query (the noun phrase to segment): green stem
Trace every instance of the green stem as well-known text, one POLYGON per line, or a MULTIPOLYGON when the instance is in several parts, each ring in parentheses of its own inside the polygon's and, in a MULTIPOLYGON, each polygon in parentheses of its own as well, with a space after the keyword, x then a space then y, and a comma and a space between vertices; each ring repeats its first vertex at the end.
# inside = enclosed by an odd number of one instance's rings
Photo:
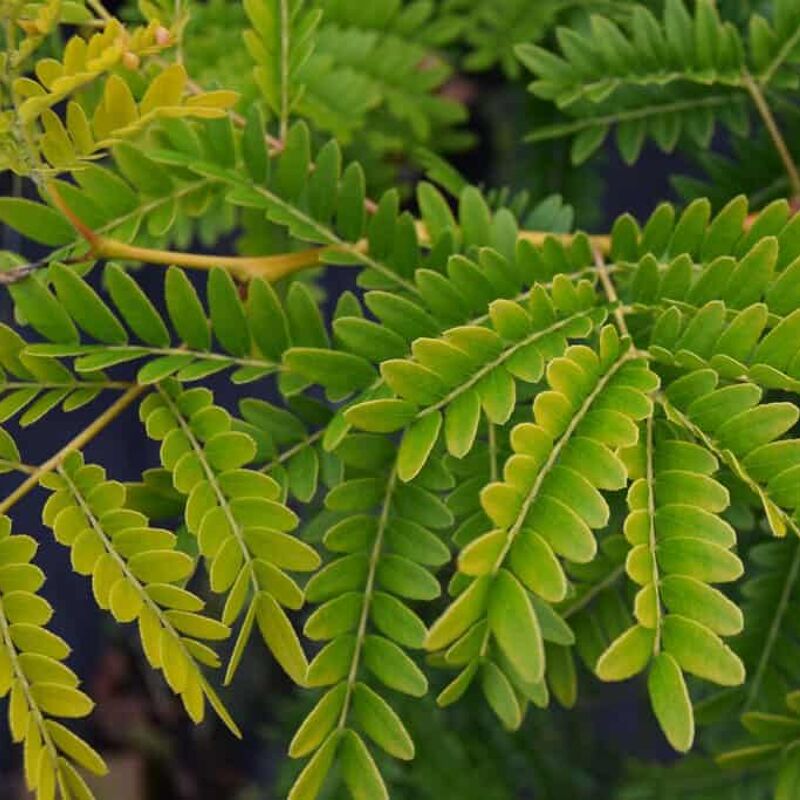
POLYGON ((487 422, 488 428, 488 445, 489 455, 490 477, 490 482, 496 482, 498 479, 498 466, 497 459, 498 453, 496 431, 496 426, 491 422, 487 422))
POLYGON ((323 428, 306 437, 301 441, 289 448, 271 461, 263 466, 259 471, 267 474, 280 465, 298 453, 311 446, 324 437, 327 428, 323 428))
POLYGON ((614 308, 613 313, 618 327, 621 334, 626 337, 630 337, 623 307, 619 304, 619 297, 615 286, 610 276, 602 254, 599 249, 595 249, 595 262, 597 274, 604 291, 609 302, 614 308))
POLYGON ((562 617, 566 619, 574 615, 587 606, 603 591, 616 583, 625 573, 625 564, 620 564, 613 570, 602 580, 596 584, 592 585, 582 596, 569 606, 562 613, 562 617))
POLYGON ((795 552, 781 592, 776 611, 772 618, 769 631, 760 654, 759 660, 752 679, 749 684, 747 695, 743 707, 743 711, 748 710, 756 701, 773 649, 778 637, 786 615, 790 607, 791 597, 800 574, 800 539, 795 544, 795 552))
POLYGON ((785 42, 764 72, 760 75, 758 83, 762 87, 766 87, 773 77, 775 73, 785 61, 789 55, 795 48, 800 40, 800 28, 799 26, 792 36, 785 42))
POLYGON ((656 594, 656 617, 655 634, 653 644, 653 653, 655 657, 659 654, 661 646, 662 611, 659 590, 659 577, 657 557, 657 540, 655 526, 656 503, 655 498, 654 451, 653 413, 647 418, 646 429, 646 477, 648 489, 647 508, 649 528, 648 533, 648 541, 652 566, 651 575, 653 590, 656 594))
POLYGON ((366 634, 377 569, 380 559, 393 494, 397 479, 397 469, 395 465, 392 470, 389 477, 379 519, 376 538, 371 551, 364 593, 364 599, 357 630, 354 652, 347 679, 346 692, 337 728, 341 731, 346 725, 350 705, 359 667, 361 654, 366 634))
POLYGON ((288 132, 289 107, 290 53, 290 28, 289 5, 288 0, 279 0, 280 6, 280 58, 281 80, 281 102, 279 126, 279 138, 285 144, 288 132))
POLYGON ((113 19, 113 15, 106 9, 100 0, 86 0, 87 5, 97 14, 99 18, 105 22, 109 22, 113 19))

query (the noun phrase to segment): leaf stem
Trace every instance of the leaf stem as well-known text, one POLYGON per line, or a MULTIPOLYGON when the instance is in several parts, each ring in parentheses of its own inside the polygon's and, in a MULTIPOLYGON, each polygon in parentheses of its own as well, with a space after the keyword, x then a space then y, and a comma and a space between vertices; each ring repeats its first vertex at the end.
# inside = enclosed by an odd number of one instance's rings
POLYGON ((653 590, 655 594, 656 611, 655 630, 653 645, 653 655, 657 656, 661 649, 662 613, 661 601, 659 589, 660 583, 657 555, 658 548, 655 519, 656 509, 654 463, 654 434, 653 427, 654 419, 652 411, 646 420, 646 471, 647 489, 648 541, 652 564, 651 573, 653 590))
POLYGON ((113 15, 106 9, 100 0, 86 0, 87 5, 89 5, 93 11, 97 14, 99 18, 105 22, 109 22, 113 19, 113 15))
POLYGON ((340 731, 345 727, 360 662, 371 606, 377 569, 380 559, 391 506, 391 502, 397 480, 397 468, 395 464, 389 476, 379 519, 376 538, 372 548, 369 562, 367 578, 364 591, 364 599, 356 635, 356 639, 353 656, 347 679, 345 696, 337 727, 340 731))
POLYGON ((565 620, 577 613, 591 603, 601 592, 615 584, 625 573, 625 564, 620 564, 605 576, 602 580, 595 584, 563 611, 561 615, 565 620))
POLYGON ((324 248, 313 248, 291 253, 255 257, 247 256, 224 256, 163 250, 134 246, 117 240, 96 236, 92 254, 97 258, 141 261, 145 263, 168 266, 173 265, 196 269, 209 270, 215 267, 225 267, 245 279, 263 277, 270 281, 275 281, 301 270, 323 264, 320 257, 324 248))
POLYGON ((625 316, 624 309, 619 302, 619 297, 615 286, 610 276, 602 254, 599 248, 595 248, 594 253, 596 268, 599 279, 608 300, 610 304, 614 306, 613 313, 621 334, 627 337, 631 336, 630 335, 625 316))
POLYGON ((487 422, 488 430, 488 447, 489 455, 490 481, 494 482, 498 480, 498 465, 497 461, 498 451, 496 431, 496 426, 491 422, 487 422))
POLYGON ((326 432, 326 428, 321 428, 303 439, 275 457, 257 471, 267 474, 298 453, 313 445, 318 441, 323 438, 326 432))
POLYGON ((0 459, 0 468, 8 470, 11 470, 25 473, 30 475, 36 472, 37 467, 16 461, 4 459, 0 459))
POLYGON ((57 469, 71 453, 88 444, 149 387, 136 385, 130 388, 92 422, 49 459, 34 470, 24 482, 20 485, 0 503, 0 514, 4 514, 38 485, 43 476, 57 469))
POLYGON ((289 109, 290 49, 290 21, 288 0, 279 0, 280 6, 280 49, 281 89, 279 134, 281 141, 286 142, 288 131, 289 109))
POLYGON ((800 174, 783 135, 758 83, 753 78, 745 69, 743 73, 743 82, 753 101, 755 106, 771 137, 776 150, 783 163, 789 179, 793 199, 800 197, 800 174))
POLYGON ((91 227, 84 222, 70 207, 65 200, 56 186, 52 181, 45 181, 44 186, 54 206, 61 212, 80 235, 89 245, 92 251, 94 251, 100 238, 91 227))

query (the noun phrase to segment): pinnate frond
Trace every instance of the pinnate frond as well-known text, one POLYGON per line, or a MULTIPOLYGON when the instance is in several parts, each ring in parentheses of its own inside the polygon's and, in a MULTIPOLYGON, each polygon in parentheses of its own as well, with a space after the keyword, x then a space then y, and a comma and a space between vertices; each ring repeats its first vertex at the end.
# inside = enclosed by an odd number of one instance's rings
POLYGON ((697 144, 707 145, 713 131, 716 116, 739 133, 747 128, 747 118, 741 103, 745 97, 743 72, 746 67, 745 47, 735 26, 720 20, 714 1, 698 0, 693 17, 682 0, 667 0, 661 22, 644 5, 635 7, 624 30, 607 17, 592 16, 590 33, 583 34, 571 28, 558 28, 557 35, 561 56, 533 44, 517 45, 516 54, 537 77, 530 87, 537 96, 556 102, 560 108, 578 119, 574 122, 541 129, 531 135, 535 140, 577 132, 572 148, 573 162, 581 163, 600 147, 612 126, 616 126, 619 151, 628 162, 637 160, 646 137, 651 136, 664 150, 672 150, 684 130, 697 144))
POLYGON ((431 468, 410 484, 402 484, 398 479, 392 451, 381 436, 355 434, 343 442, 338 452, 348 468, 348 478, 327 494, 326 508, 339 514, 339 520, 326 531, 323 542, 334 558, 307 583, 307 599, 320 605, 305 623, 304 632, 308 638, 326 643, 309 664, 307 685, 330 687, 298 730, 289 749, 294 758, 313 754, 288 796, 294 800, 309 800, 316 797, 332 764, 336 761, 352 794, 387 797, 386 787, 361 736, 365 735, 390 755, 405 760, 413 758, 414 744, 400 718, 378 691, 387 688, 416 697, 427 692, 427 679, 405 650, 422 648, 427 628, 409 605, 411 601, 429 601, 440 595, 439 583, 430 572, 449 560, 449 552, 434 532, 449 526, 453 519, 436 494, 437 481, 431 468), (374 679, 381 689, 370 688, 374 679))
POLYGON ((709 584, 735 581, 744 572, 740 560, 729 550, 735 543, 735 531, 718 516, 728 505, 729 498, 726 489, 711 477, 719 466, 715 458, 700 446, 675 436, 661 421, 649 417, 639 445, 625 454, 632 483, 628 491, 629 514, 623 527, 630 548, 626 560, 626 574, 638 588, 634 603, 635 624, 617 637, 596 663, 596 672, 602 680, 623 680, 643 671, 648 671, 648 690, 653 710, 672 747, 684 752, 691 748, 694 738, 694 716, 683 672, 726 686, 737 686, 744 681, 744 665, 719 637, 739 634, 743 624, 741 612, 722 593, 709 584))
POLYGON ((87 40, 78 35, 71 37, 65 47, 62 62, 55 59, 41 59, 36 66, 36 80, 26 77, 18 78, 15 84, 15 90, 24 100, 18 109, 22 123, 29 123, 91 82, 106 74, 119 65, 125 53, 129 52, 138 57, 157 53, 172 44, 168 36, 165 40, 159 40, 158 34, 159 24, 155 21, 131 31, 126 31, 118 20, 111 20, 101 31, 94 34, 87 40))
POLYGON ((204 602, 183 586, 195 569, 194 558, 177 548, 177 537, 167 530, 150 527, 146 516, 125 507, 126 491, 123 484, 107 479, 103 467, 84 463, 81 453, 73 452, 56 473, 48 474, 42 481, 52 493, 42 509, 43 522, 52 529, 57 541, 70 549, 71 564, 77 573, 91 578, 93 596, 99 608, 108 611, 118 623, 136 622, 144 654, 151 666, 163 672, 167 684, 180 697, 189 716, 197 723, 203 720, 206 700, 232 732, 239 735, 238 729, 202 672, 200 664, 213 668, 220 666, 218 655, 204 642, 225 640, 229 634, 228 626, 201 614, 204 602))
POLYGON ((547 375, 551 390, 540 392, 534 402, 534 422, 517 425, 511 432, 512 457, 504 464, 503 481, 489 484, 481 493, 482 504, 495 528, 470 542, 459 554, 458 596, 431 629, 425 645, 432 651, 444 651, 444 660, 463 665, 461 673, 438 698, 442 705, 457 700, 480 670, 482 688, 490 705, 508 728, 518 728, 527 701, 542 702, 546 662, 543 641, 569 645, 574 641, 572 632, 551 606, 566 597, 567 581, 558 557, 579 563, 592 561, 598 547, 591 530, 606 526, 610 510, 600 491, 624 487, 626 471, 611 449, 634 444, 639 436, 634 420, 649 416, 652 406, 647 394, 657 386, 657 378, 609 326, 600 335, 599 352, 585 346, 573 346, 548 366, 547 375))
MULTIPOLYGON (((472 448, 483 411, 490 424, 505 424, 515 408, 517 381, 535 383, 541 378, 547 362, 564 352, 570 339, 585 338, 605 314, 594 306, 594 294, 588 283, 573 284, 564 276, 556 276, 551 295, 539 287, 534 287, 525 303, 502 299, 490 301, 487 325, 467 325, 450 328, 440 337, 419 337, 412 343, 412 358, 384 360, 381 364, 382 379, 394 396, 354 405, 344 415, 349 424, 362 429, 378 431, 406 428, 400 448, 398 467, 401 480, 413 478, 426 462, 428 456, 442 433, 449 453, 462 458, 472 448)), ((451 260, 455 273, 460 266, 472 278, 481 274, 476 266, 461 258, 456 266, 451 260)))
POLYGON ((231 680, 256 622, 264 640, 285 671, 299 684, 305 683, 306 658, 284 608, 299 610, 304 602, 304 593, 287 572, 308 572, 320 565, 316 551, 289 534, 298 525, 298 517, 282 502, 279 484, 269 476, 244 467, 253 460, 257 448, 250 435, 233 429, 230 414, 213 403, 212 393, 206 388, 183 390, 179 383, 167 383, 145 399, 139 410, 149 436, 161 442, 160 455, 163 466, 172 473, 175 488, 187 497, 184 517, 188 529, 197 539, 199 551, 205 560, 212 591, 226 595, 222 625, 232 625, 244 615, 226 676, 226 682, 231 680))
POLYGON ((35 355, 25 352, 26 343, 15 331, 4 325, 0 325, 0 364, 4 372, 0 384, 0 423, 18 416, 19 425, 24 428, 34 424, 58 408, 63 412, 74 411, 93 401, 104 391, 125 389, 127 385, 123 382, 109 380, 105 374, 99 371, 86 377, 75 375, 55 359, 35 355))
POLYGON ((94 797, 77 768, 102 776, 108 771, 103 759, 88 743, 68 729, 59 719, 83 718, 91 712, 94 702, 79 688, 79 679, 64 662, 70 652, 69 644, 46 628, 54 609, 38 593, 45 579, 41 570, 31 562, 37 548, 35 540, 25 535, 12 535, 10 518, 3 516, 0 520, 0 696, 8 698, 8 721, 12 739, 24 747, 24 771, 27 788, 42 800, 58 796, 64 800, 90 800, 94 797))
POLYGON ((290 290, 284 309, 271 286, 260 278, 251 283, 248 302, 243 303, 230 275, 222 269, 211 270, 206 286, 207 312, 189 278, 179 268, 169 268, 163 285, 169 324, 133 278, 114 263, 107 266, 104 275, 114 309, 83 279, 67 266, 56 263, 50 268, 55 294, 38 282, 26 282, 12 288, 18 307, 25 313, 31 326, 53 344, 30 344, 25 351, 33 356, 74 357, 74 367, 80 375, 101 376, 103 369, 134 361, 146 361, 136 374, 137 383, 151 384, 174 375, 181 381, 195 381, 233 367, 232 381, 239 383, 252 381, 278 371, 280 354, 300 328, 308 332, 318 319, 319 310, 299 283, 290 290), (81 343, 81 331, 97 343, 81 343))
POLYGON ((122 141, 138 137, 157 120, 184 118, 212 119, 224 117, 227 110, 238 99, 234 92, 220 91, 188 96, 184 94, 187 76, 183 65, 173 64, 158 73, 139 97, 135 97, 128 83, 116 74, 112 74, 105 82, 102 97, 90 117, 82 105, 76 101, 70 101, 64 121, 50 107, 42 110, 39 117, 44 132, 39 143, 43 155, 49 164, 58 171, 79 167, 82 160, 99 157, 105 150, 122 141))

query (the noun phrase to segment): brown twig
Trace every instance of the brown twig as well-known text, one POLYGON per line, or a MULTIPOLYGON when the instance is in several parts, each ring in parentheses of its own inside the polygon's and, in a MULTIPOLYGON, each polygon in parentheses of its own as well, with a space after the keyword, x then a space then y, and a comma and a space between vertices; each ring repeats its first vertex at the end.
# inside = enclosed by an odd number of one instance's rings
POLYGON ((771 137, 776 150, 782 161, 788 177, 794 199, 800 197, 800 173, 774 116, 758 84, 748 72, 744 70, 743 75, 744 85, 751 97, 771 137))

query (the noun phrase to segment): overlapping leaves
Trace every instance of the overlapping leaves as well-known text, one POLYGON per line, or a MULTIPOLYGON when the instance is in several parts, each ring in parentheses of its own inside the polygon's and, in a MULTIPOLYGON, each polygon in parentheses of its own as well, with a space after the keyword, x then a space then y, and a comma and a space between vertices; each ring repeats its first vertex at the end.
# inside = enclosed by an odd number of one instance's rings
POLYGON ((197 723, 203 720, 206 700, 230 729, 238 735, 238 729, 202 672, 200 664, 214 668, 219 666, 219 656, 204 642, 224 640, 229 636, 228 626, 200 613, 205 603, 183 586, 195 569, 194 558, 177 548, 177 537, 168 530, 151 527, 145 515, 125 507, 126 491, 123 484, 107 479, 103 467, 84 463, 81 453, 73 452, 58 471, 45 477, 42 482, 53 492, 45 504, 42 513, 44 523, 51 528, 57 541, 68 548, 74 572, 91 578, 93 598, 100 608, 108 611, 118 623, 136 622, 144 654, 152 668, 162 671, 169 686, 180 697, 189 716, 197 723))
POLYGON ((173 486, 186 497, 185 520, 188 529, 197 539, 198 548, 206 563, 211 589, 227 596, 222 616, 223 626, 232 625, 243 617, 225 680, 230 682, 255 624, 281 666, 299 684, 305 683, 306 658, 284 609, 298 610, 304 603, 304 593, 287 572, 312 572, 320 563, 315 550, 289 534, 298 525, 298 518, 281 500, 280 488, 275 480, 261 472, 243 468, 255 458, 256 445, 246 433, 232 429, 231 416, 214 402, 210 390, 201 387, 184 391, 179 384, 169 382, 144 400, 139 410, 148 435, 161 442, 160 454, 163 466, 172 473, 173 486))
POLYGON ((580 563, 592 561, 598 547, 591 530, 606 527, 610 511, 600 491, 624 487, 627 473, 611 449, 634 444, 639 436, 634 421, 652 413, 648 394, 658 383, 643 361, 630 358, 629 343, 620 341, 610 326, 602 331, 598 353, 586 346, 575 346, 549 364, 547 375, 551 389, 538 394, 534 402, 534 423, 520 423, 511 431, 512 456, 505 463, 502 482, 489 483, 481 493, 482 504, 495 528, 472 541, 460 553, 458 563, 462 578, 454 587, 458 596, 431 629, 426 644, 430 650, 443 651, 443 663, 461 668, 460 674, 438 698, 445 705, 459 698, 478 672, 487 701, 508 728, 519 727, 527 701, 546 704, 544 640, 565 646, 573 642, 573 633, 551 606, 565 598, 568 584, 559 558, 580 563))
POLYGON ((602 680, 624 680, 641 671, 648 670, 648 689, 652 707, 672 747, 686 752, 694 741, 694 719, 684 671, 725 686, 738 685, 744 681, 744 666, 719 637, 738 634, 743 626, 742 613, 719 591, 708 584, 731 582, 742 576, 743 568, 739 558, 729 551, 736 541, 733 529, 718 516, 728 506, 728 491, 711 477, 719 465, 715 458, 700 446, 677 437, 650 416, 638 448, 626 452, 629 474, 633 481, 628 492, 629 513, 623 530, 630 547, 626 560, 626 575, 639 587, 634 602, 636 624, 624 631, 608 648, 597 662, 596 671, 602 680))
POLYGON ((340 765, 344 780, 353 796, 389 796, 363 736, 394 757, 406 760, 413 758, 415 746, 401 719, 381 694, 386 688, 416 697, 427 692, 427 679, 405 650, 422 648, 427 628, 409 605, 412 601, 430 601, 440 594, 440 585, 431 572, 449 560, 449 550, 434 533, 449 526, 453 519, 435 492, 442 489, 442 466, 431 463, 411 484, 399 482, 393 450, 384 437, 357 433, 344 440, 337 451, 349 472, 347 479, 328 493, 325 507, 340 517, 324 534, 324 544, 333 557, 306 585, 307 600, 319 604, 304 626, 304 633, 310 640, 326 642, 308 666, 307 685, 330 687, 298 730, 289 749, 293 757, 312 755, 289 796, 294 800, 305 800, 316 797, 334 761, 340 765))
POLYGON ((182 381, 198 380, 234 367, 233 381, 245 383, 278 371, 280 354, 295 334, 303 341, 322 326, 318 310, 300 283, 291 288, 284 309, 270 285, 259 278, 251 283, 247 304, 243 303, 230 274, 220 268, 211 272, 207 285, 207 313, 191 281, 181 269, 171 268, 166 272, 164 296, 170 323, 176 334, 171 334, 166 321, 134 279, 117 265, 105 267, 105 282, 116 311, 85 281, 69 268, 56 263, 50 268, 55 293, 37 281, 28 281, 12 286, 12 293, 31 326, 53 344, 28 345, 27 354, 54 357, 75 357, 74 366, 78 373, 92 375, 106 368, 134 361, 147 361, 137 372, 137 383, 150 384, 174 375, 182 381), (80 331, 98 343, 80 343, 80 331), (129 331, 136 337, 132 343, 129 331))

